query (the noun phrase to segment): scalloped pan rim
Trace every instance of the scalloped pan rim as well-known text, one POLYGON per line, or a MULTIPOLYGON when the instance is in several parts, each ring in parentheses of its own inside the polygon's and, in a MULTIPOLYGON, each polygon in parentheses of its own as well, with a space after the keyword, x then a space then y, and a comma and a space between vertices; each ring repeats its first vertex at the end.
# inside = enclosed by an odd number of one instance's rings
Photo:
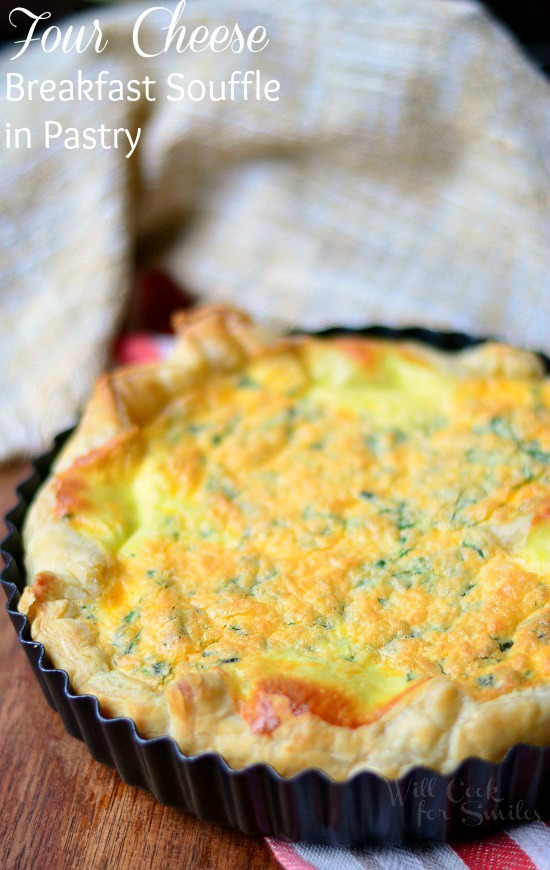
MULTIPOLYGON (((355 846, 367 842, 395 844, 418 840, 438 841, 487 833, 514 820, 514 809, 521 800, 523 814, 535 819, 550 813, 550 799, 543 786, 550 772, 550 748, 516 744, 498 764, 476 757, 464 759, 454 771, 445 775, 426 767, 414 767, 394 781, 369 770, 360 771, 345 781, 335 781, 320 769, 311 768, 283 778, 269 764, 259 763, 233 770, 216 751, 184 756, 172 737, 141 738, 133 721, 126 717, 106 718, 101 714, 96 696, 72 694, 67 673, 49 666, 43 645, 30 639, 28 620, 15 609, 24 580, 20 534, 27 506, 47 474, 52 461, 72 430, 56 436, 53 448, 32 462, 32 473, 16 487, 18 503, 4 516, 8 532, 0 544, 0 554, 6 562, 0 576, 8 601, 6 607, 48 703, 59 712, 70 735, 85 741, 93 758, 116 768, 124 781, 152 792, 159 801, 190 811, 202 820, 237 828, 245 833, 335 845, 355 846), (457 781, 466 796, 473 788, 477 802, 473 811, 464 813, 464 801, 456 801, 451 790, 457 781)), ((418 327, 397 328, 373 325, 364 329, 332 327, 315 335, 357 334, 417 341, 454 351, 489 340, 456 332, 438 332, 418 327)), ((548 372, 550 360, 540 353, 548 372)))

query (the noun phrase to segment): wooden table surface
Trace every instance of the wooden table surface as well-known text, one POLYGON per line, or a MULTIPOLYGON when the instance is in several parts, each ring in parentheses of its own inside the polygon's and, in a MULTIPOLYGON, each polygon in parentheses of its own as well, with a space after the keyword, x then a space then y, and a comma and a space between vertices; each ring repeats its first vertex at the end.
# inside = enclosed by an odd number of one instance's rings
MULTIPOLYGON (((60 868, 116 868, 120 870, 159 868, 245 870, 274 869, 278 866, 263 840, 250 838, 235 831, 206 824, 181 811, 160 805, 149 793, 123 784, 116 772, 92 760, 85 745, 67 734, 59 717, 46 702, 5 610, 4 595, 0 593, 0 866, 6 870, 56 870, 60 868)), ((0 467, 0 517, 16 502, 14 487, 26 474, 26 466, 0 467)), ((0 519, 2 538, 6 528, 0 519)))

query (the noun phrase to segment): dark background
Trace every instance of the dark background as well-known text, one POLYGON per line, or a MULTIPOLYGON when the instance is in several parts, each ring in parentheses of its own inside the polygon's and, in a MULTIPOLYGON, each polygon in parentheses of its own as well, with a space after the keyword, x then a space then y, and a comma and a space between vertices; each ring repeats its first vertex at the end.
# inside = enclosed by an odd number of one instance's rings
POLYGON ((525 47, 537 65, 542 68, 550 76, 550 0, 507 0, 487 0, 484 4, 491 10, 496 17, 503 21, 525 47))
MULTIPOLYGON (((495 16, 501 19, 516 36, 538 67, 550 75, 550 0, 486 0, 485 4, 495 16)), ((79 10, 95 8, 99 12, 101 5, 86 0, 25 0, 0 0, 3 10, 0 16, 0 42, 12 40, 13 29, 10 25, 8 18, 10 10, 17 6, 23 6, 38 14, 46 10, 52 12, 52 17, 43 26, 48 26, 68 14, 79 10)))

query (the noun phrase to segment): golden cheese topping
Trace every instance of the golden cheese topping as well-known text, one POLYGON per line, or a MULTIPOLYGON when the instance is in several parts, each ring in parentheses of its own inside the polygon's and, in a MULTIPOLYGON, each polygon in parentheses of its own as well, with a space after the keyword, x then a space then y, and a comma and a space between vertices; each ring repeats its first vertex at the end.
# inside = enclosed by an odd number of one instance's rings
POLYGON ((165 403, 146 425, 131 426, 56 476, 56 518, 109 553, 109 571, 103 567, 97 596, 76 602, 96 644, 114 668, 160 692, 182 677, 215 669, 222 672, 235 707, 254 734, 272 735, 286 718, 308 711, 328 723, 354 729, 373 720, 425 681, 444 675, 468 697, 480 702, 549 681, 550 445, 550 385, 544 379, 464 370, 458 375, 413 347, 394 342, 341 338, 295 340, 249 361, 235 373, 214 375, 165 403))

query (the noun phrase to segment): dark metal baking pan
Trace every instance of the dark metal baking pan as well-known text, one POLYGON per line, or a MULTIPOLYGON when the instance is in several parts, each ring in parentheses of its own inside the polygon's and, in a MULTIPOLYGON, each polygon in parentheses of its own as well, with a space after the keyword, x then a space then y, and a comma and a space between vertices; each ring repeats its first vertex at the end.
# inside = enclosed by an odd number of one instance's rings
MULTIPOLYGON (((7 610, 48 702, 61 716, 68 733, 84 741, 94 759, 117 769, 124 782, 151 791, 160 802, 184 809, 205 821, 235 827, 247 834, 352 846, 367 842, 399 844, 410 840, 433 841, 480 835, 516 821, 546 818, 550 813, 550 746, 542 748, 520 744, 511 748, 499 764, 476 758, 465 759, 451 774, 443 775, 427 768, 416 767, 394 782, 367 770, 338 783, 316 768, 285 779, 264 763, 232 770, 214 751, 186 758, 171 737, 142 739, 130 718, 105 718, 100 712, 96 697, 73 695, 66 672, 51 667, 43 646, 31 639, 28 621, 16 609, 25 581, 21 532, 28 506, 49 471, 53 460, 70 432, 56 437, 54 449, 34 462, 32 475, 17 488, 18 503, 6 516, 8 532, 0 547, 6 564, 0 578, 8 599, 7 610)), ((455 351, 481 341, 459 333, 436 333, 425 329, 373 327, 363 330, 327 330, 401 339, 412 339, 455 351)), ((543 357, 548 371, 550 362, 543 357)))

